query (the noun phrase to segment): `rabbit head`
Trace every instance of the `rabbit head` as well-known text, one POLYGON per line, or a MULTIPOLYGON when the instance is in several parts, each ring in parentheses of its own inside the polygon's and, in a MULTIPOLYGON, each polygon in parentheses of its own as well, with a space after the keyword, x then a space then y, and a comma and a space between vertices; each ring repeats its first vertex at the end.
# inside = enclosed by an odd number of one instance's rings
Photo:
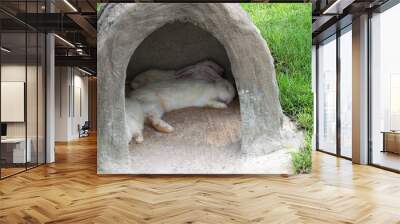
POLYGON ((229 81, 224 79, 220 79, 220 80, 215 81, 215 85, 217 90, 217 100, 222 102, 226 104, 228 104, 232 101, 236 94, 236 92, 235 88, 229 81))

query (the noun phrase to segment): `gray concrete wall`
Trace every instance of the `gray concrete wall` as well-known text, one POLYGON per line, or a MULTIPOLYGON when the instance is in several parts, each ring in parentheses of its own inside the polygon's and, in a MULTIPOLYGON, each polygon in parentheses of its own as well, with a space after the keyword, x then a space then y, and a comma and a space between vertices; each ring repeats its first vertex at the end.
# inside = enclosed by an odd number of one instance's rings
POLYGON ((224 48, 218 40, 209 33, 190 23, 174 22, 166 25, 155 31, 144 40, 135 51, 130 60, 127 71, 127 81, 131 80, 139 73, 151 68, 168 69, 179 69, 205 59, 211 59, 223 67, 225 71, 225 78, 227 78, 233 82, 233 77, 230 66, 230 61, 224 48))

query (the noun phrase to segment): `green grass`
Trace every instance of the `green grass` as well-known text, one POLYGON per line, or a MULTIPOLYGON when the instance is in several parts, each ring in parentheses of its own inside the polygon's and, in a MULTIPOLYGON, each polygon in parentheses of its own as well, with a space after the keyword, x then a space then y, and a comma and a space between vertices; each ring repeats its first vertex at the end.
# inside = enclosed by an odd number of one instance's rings
POLYGON ((98 13, 101 9, 102 5, 99 3, 97 3, 97 11, 98 13))
POLYGON ((306 134, 306 142, 305 147, 296 152, 292 152, 292 160, 293 168, 296 173, 309 173, 311 170, 311 139, 313 124, 313 96, 311 90, 311 8, 311 4, 291 4, 287 3, 283 4, 253 3, 241 3, 242 7, 248 13, 252 20, 259 29, 263 37, 267 42, 275 61, 275 68, 280 91, 280 100, 284 113, 296 122, 299 127, 305 130, 306 134))

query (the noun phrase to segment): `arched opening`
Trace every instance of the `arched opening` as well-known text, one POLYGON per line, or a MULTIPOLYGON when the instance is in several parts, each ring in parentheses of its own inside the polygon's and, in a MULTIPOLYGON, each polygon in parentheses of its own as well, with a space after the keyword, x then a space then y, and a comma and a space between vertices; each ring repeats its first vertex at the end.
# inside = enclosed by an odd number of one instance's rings
POLYGON ((175 22, 171 23, 168 23, 152 33, 140 44, 133 54, 128 65, 126 75, 127 82, 133 79, 138 74, 150 68, 167 69, 179 69, 205 59, 210 59, 212 60, 224 68, 224 77, 234 83, 234 80, 231 69, 231 65, 224 46, 214 37, 208 32, 188 22, 175 22))
MULTIPOLYGON (((140 144, 134 144, 130 146, 131 154, 144 153, 151 155, 159 155, 154 157, 155 160, 164 158, 178 154, 181 160, 192 158, 195 154, 199 154, 198 158, 203 153, 210 150, 219 151, 215 154, 225 158, 227 155, 236 153, 240 151, 240 105, 237 92, 235 99, 230 103, 226 109, 200 108, 188 108, 170 112, 165 114, 163 119, 174 127, 174 132, 166 134, 158 132, 146 125, 144 131, 144 142, 140 144), (231 151, 229 154, 225 151, 231 151)), ((212 60, 221 66, 224 70, 222 77, 228 80, 235 86, 234 78, 232 74, 230 61, 224 46, 213 36, 208 32, 188 22, 173 22, 165 25, 155 31, 145 38, 136 49, 130 59, 126 74, 126 82, 127 84, 139 74, 149 69, 176 70, 180 69, 206 59, 212 60)), ((128 84, 125 88, 130 88, 128 84)))

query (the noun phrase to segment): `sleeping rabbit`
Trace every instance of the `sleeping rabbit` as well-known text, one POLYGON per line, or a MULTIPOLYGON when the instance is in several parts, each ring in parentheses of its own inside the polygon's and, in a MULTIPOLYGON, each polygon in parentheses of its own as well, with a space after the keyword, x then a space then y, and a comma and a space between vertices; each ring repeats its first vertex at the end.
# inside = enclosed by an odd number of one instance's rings
POLYGON ((171 132, 175 129, 162 119, 163 114, 170 111, 190 107, 202 107, 223 108, 227 108, 227 104, 231 102, 235 95, 235 89, 229 81, 221 78, 220 80, 210 81, 195 79, 185 79, 167 80, 150 83, 130 92, 128 97, 135 98, 139 101, 143 108, 144 115, 149 123, 157 130, 161 132, 171 132))
POLYGON ((130 86, 132 89, 136 89, 144 85, 152 82, 165 80, 174 79, 175 77, 176 70, 167 70, 155 69, 151 69, 144 72, 143 72, 138 75, 130 82, 130 86))
POLYGON ((199 62, 194 65, 188 66, 184 68, 177 71, 176 74, 176 78, 191 77, 191 78, 209 80, 209 81, 221 79, 221 75, 222 76, 224 71, 223 68, 214 62, 210 60, 205 60, 200 62, 199 62))
POLYGON ((125 125, 126 123, 126 129, 128 137, 129 143, 130 144, 131 144, 133 140, 135 143, 142 143, 144 139, 143 138, 144 116, 144 114, 142 106, 137 99, 130 97, 126 97, 125 100, 125 108, 126 120, 125 125))
POLYGON ((141 73, 134 78, 130 83, 131 89, 136 89, 151 82, 166 80, 187 78, 209 80, 209 81, 221 79, 221 75, 223 74, 224 69, 214 62, 210 60, 204 60, 193 65, 185 67, 179 70, 169 70, 151 69, 141 73))

